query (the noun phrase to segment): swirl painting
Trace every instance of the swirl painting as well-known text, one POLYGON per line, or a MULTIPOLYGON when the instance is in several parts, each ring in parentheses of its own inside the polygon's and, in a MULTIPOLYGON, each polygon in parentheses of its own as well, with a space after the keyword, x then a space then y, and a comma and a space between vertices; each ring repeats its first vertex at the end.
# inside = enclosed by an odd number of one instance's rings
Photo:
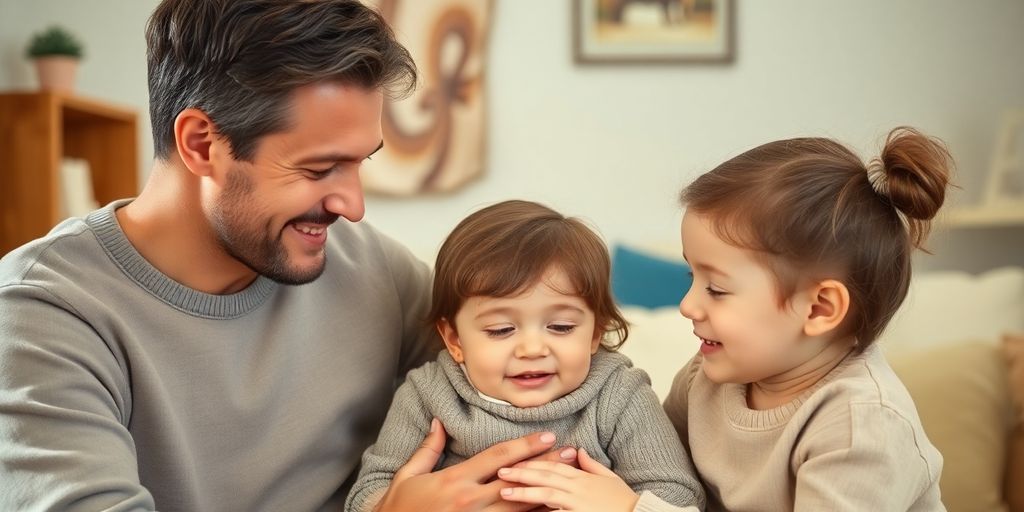
POLYGON ((418 88, 406 99, 385 102, 383 117, 384 148, 363 165, 362 176, 365 189, 371 193, 396 196, 407 196, 453 191, 483 174, 485 162, 486 123, 485 118, 485 59, 492 6, 491 0, 365 0, 367 4, 376 7, 392 26, 398 38, 410 51, 420 73, 418 88))

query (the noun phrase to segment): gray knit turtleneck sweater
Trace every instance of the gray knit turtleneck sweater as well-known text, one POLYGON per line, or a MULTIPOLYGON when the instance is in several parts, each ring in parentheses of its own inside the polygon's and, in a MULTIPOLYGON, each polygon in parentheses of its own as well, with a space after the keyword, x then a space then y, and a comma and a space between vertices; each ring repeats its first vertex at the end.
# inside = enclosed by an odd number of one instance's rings
POLYGON ((649 377, 625 356, 602 349, 593 357, 588 377, 578 389, 550 403, 537 407, 523 408, 491 402, 482 398, 447 352, 442 351, 436 360, 410 372, 405 383, 399 388, 376 443, 363 456, 362 467, 346 504, 346 512, 370 510, 390 483, 396 471, 406 463, 428 433, 431 419, 436 416, 444 426, 449 437, 439 468, 459 463, 497 443, 540 431, 556 433, 557 445, 583 448, 599 462, 615 471, 632 488, 642 495, 636 510, 677 510, 677 506, 704 506, 704 494, 692 464, 650 385, 649 377))

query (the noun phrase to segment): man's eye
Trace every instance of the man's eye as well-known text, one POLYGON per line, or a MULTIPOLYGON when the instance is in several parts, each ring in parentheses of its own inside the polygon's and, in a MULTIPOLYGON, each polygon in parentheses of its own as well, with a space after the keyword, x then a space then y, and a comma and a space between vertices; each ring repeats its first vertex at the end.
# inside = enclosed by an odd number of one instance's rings
POLYGON ((311 168, 304 169, 309 175, 311 179, 317 180, 324 179, 339 168, 339 164, 336 164, 326 168, 316 169, 309 169, 311 168))

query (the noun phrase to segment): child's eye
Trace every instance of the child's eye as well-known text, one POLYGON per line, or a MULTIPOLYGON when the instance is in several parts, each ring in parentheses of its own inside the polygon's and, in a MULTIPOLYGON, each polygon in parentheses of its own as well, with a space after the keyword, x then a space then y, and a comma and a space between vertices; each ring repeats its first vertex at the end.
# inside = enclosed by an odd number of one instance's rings
POLYGON ((498 328, 490 329, 484 329, 484 331, 489 337, 496 338, 503 338, 508 336, 512 334, 515 330, 515 328, 511 326, 498 328))
POLYGON ((559 334, 567 334, 571 333, 575 330, 576 326, 575 324, 552 324, 548 326, 548 329, 555 332, 559 334))
POLYGON ((710 296, 714 298, 717 298, 722 296, 727 295, 727 292, 720 290, 715 289, 711 286, 707 286, 705 289, 710 296))

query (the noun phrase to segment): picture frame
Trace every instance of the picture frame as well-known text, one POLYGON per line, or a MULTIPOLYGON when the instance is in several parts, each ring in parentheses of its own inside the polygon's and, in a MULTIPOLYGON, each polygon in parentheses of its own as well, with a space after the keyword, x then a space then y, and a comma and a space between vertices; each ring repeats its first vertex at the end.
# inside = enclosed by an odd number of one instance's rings
POLYGON ((380 11, 419 67, 418 86, 406 97, 386 98, 383 105, 381 123, 384 147, 362 165, 361 180, 367 195, 401 198, 454 193, 484 176, 487 170, 488 117, 486 103, 487 50, 494 7, 494 0, 362 0, 380 11))
POLYGON ((984 204, 990 206, 1013 205, 1024 212, 1024 109, 1007 110, 1003 115, 1003 119, 988 175, 982 200, 984 204))
POLYGON ((577 64, 683 64, 690 63, 725 64, 733 61, 735 44, 735 0, 572 0, 572 9, 574 59, 577 64))

